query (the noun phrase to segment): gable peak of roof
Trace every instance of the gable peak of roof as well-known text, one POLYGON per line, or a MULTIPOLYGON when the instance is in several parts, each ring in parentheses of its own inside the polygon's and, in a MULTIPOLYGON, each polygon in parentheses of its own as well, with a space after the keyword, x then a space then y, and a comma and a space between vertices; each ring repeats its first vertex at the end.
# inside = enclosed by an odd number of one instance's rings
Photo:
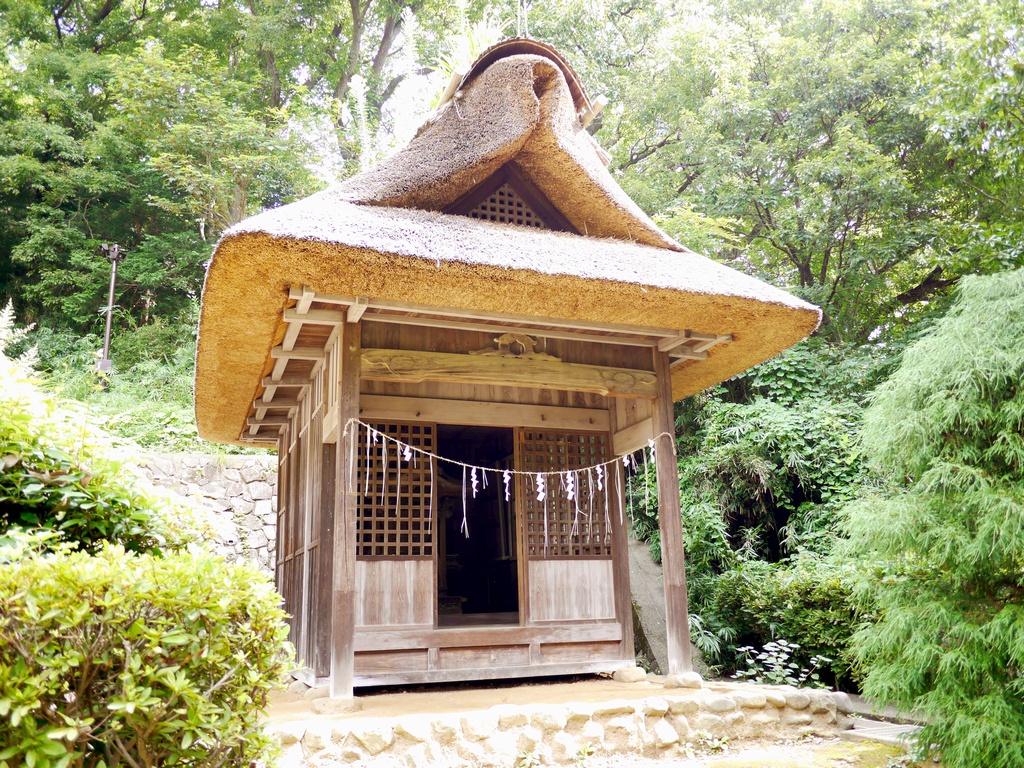
POLYGON ((366 171, 344 182, 334 191, 343 202, 443 212, 507 166, 513 168, 548 201, 557 201, 558 212, 571 225, 571 229, 583 235, 621 239, 679 251, 685 250, 654 223, 619 186, 606 167, 607 156, 581 123, 580 114, 592 105, 575 71, 553 47, 536 41, 514 37, 489 48, 472 65, 450 97, 406 147, 366 171))

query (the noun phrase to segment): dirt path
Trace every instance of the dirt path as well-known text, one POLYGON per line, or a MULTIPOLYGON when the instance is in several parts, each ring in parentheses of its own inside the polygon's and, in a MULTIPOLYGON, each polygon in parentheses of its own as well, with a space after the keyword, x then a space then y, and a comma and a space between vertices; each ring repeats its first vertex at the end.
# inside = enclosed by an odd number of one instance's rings
POLYGON ((816 740, 778 744, 748 743, 739 748, 713 754, 688 758, 675 758, 663 760, 619 755, 605 758, 590 758, 584 764, 586 768, 886 768, 904 753, 898 748, 881 744, 849 743, 836 739, 816 740))

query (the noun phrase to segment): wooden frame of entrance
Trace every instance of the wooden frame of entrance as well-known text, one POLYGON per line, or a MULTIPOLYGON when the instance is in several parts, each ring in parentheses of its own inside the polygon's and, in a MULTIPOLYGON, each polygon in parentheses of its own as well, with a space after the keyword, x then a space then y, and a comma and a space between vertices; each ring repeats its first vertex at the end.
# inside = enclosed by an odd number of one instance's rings
MULTIPOLYGON (((351 418, 408 418, 439 421, 429 412, 458 406, 458 423, 500 426, 570 426, 606 430, 611 434, 614 453, 621 455, 645 446, 654 435, 672 434, 673 423, 670 370, 675 361, 706 358, 709 347, 732 340, 730 336, 621 325, 580 324, 551 318, 532 318, 426 307, 354 297, 322 296, 305 287, 289 292, 296 305, 285 311, 283 340, 272 352, 273 367, 262 382, 263 392, 255 398, 243 440, 287 446, 315 377, 323 371, 323 442, 337 441, 351 418), (359 337, 362 321, 501 333, 513 330, 541 337, 651 349, 651 368, 632 372, 652 377, 652 386, 641 391, 612 392, 610 410, 443 400, 382 395, 360 395, 360 381, 367 366, 359 337), (645 400, 647 417, 639 420, 628 415, 645 400)), ((333 503, 321 518, 318 541, 322 565, 328 552, 330 578, 330 600, 317 603, 330 612, 331 695, 337 697, 352 695, 355 653, 369 647, 379 649, 396 643, 394 632, 355 632, 355 493, 344 480, 353 475, 347 450, 335 450, 333 503)), ((674 439, 660 440, 657 467, 669 641, 669 673, 690 669, 684 566, 679 514, 678 480, 674 458, 674 439)), ((565 636, 565 628, 522 627, 534 645, 565 636)), ((302 605, 306 611, 315 596, 309 594, 311 565, 308 548, 302 559, 302 605)), ((628 572, 625 546, 614 547, 616 573, 628 572)), ((493 677, 528 673, 529 663, 522 671, 512 667, 495 670, 493 677)), ((617 614, 629 606, 628 581, 625 594, 616 596, 617 614)), ((429 679, 462 679, 455 675, 431 675, 429 679)), ((618 616, 625 633, 631 631, 631 623, 618 616)), ((318 626, 319 642, 323 642, 324 626, 318 626)), ((570 380, 562 388, 572 390, 570 380)))

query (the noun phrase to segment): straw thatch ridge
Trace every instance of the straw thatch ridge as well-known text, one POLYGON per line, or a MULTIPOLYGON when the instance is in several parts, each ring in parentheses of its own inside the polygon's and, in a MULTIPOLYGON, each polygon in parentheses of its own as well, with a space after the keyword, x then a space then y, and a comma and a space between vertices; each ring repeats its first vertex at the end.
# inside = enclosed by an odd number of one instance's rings
POLYGON ((499 59, 518 54, 536 54, 548 59, 555 63, 561 71, 571 94, 575 108, 578 112, 589 109, 592 105, 586 90, 574 68, 554 47, 537 40, 516 37, 503 40, 493 45, 481 53, 462 78, 458 86, 460 91, 479 74, 499 59))
POLYGON ((559 65, 537 54, 516 54, 498 60, 477 74, 408 146, 371 169, 339 185, 339 197, 350 202, 441 211, 513 160, 525 177, 547 197, 581 234, 630 240, 674 250, 686 250, 658 228, 616 183, 601 160, 597 144, 579 124, 575 103, 559 65))

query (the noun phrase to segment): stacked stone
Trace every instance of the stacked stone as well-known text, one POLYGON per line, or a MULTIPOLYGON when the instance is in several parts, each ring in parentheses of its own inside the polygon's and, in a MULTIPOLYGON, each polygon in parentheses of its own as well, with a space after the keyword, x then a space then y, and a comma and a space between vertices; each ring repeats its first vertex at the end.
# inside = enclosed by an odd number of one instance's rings
POLYGON ((708 739, 795 738, 810 734, 829 736, 836 732, 836 703, 828 691, 780 687, 719 684, 683 695, 664 694, 635 700, 527 706, 502 705, 480 712, 440 715, 420 714, 391 718, 308 719, 269 727, 284 749, 281 766, 291 768, 373 760, 373 766, 507 766, 523 755, 534 755, 541 765, 572 764, 581 755, 641 755, 663 759, 685 755, 688 747, 698 750, 708 739))
POLYGON ((139 470, 155 485, 166 488, 202 510, 214 534, 210 543, 214 550, 230 558, 243 558, 251 561, 273 576, 277 514, 277 459, 273 456, 226 456, 195 454, 155 454, 139 459, 139 470))

